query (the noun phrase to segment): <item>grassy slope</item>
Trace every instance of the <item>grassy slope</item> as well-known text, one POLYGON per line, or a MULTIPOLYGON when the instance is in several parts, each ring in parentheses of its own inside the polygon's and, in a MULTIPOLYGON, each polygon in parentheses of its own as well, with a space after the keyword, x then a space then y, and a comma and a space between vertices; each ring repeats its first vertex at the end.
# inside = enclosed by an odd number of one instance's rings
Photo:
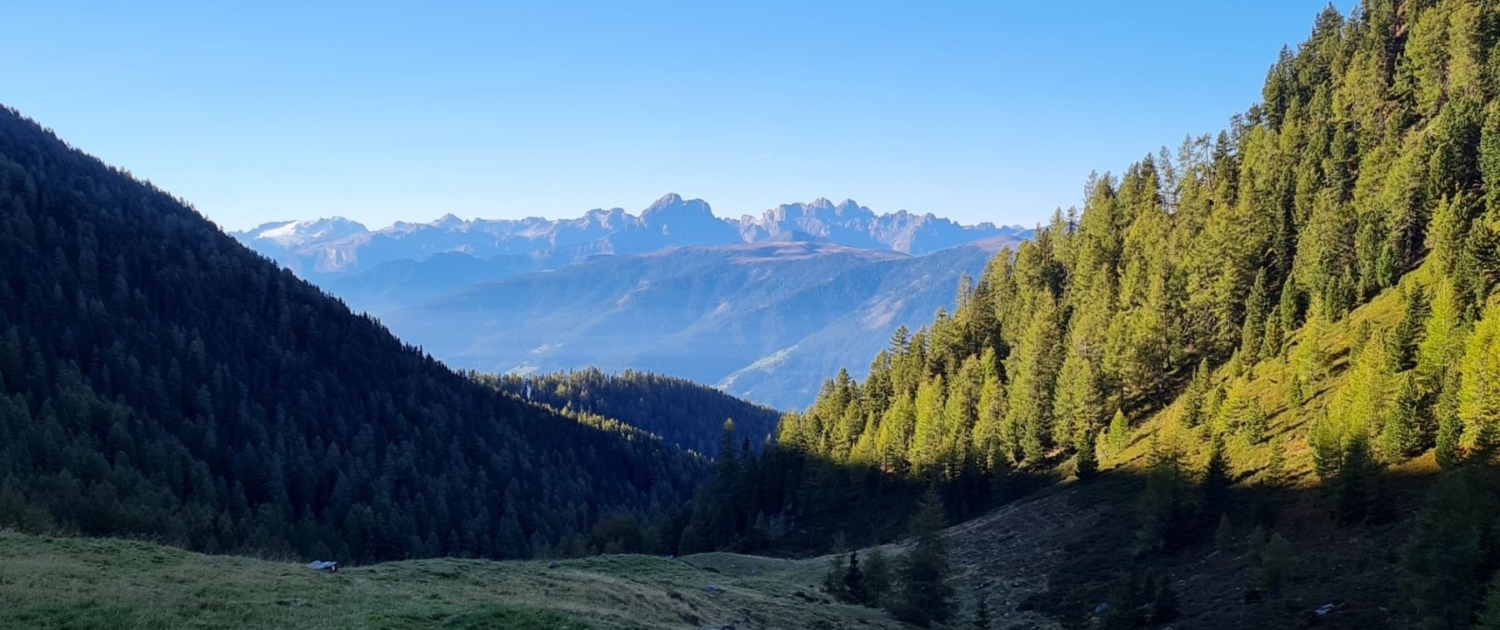
MULTIPOLYGON (((1332 401, 1347 380, 1350 346, 1360 325, 1367 320, 1376 335, 1398 322, 1402 304, 1398 290, 1388 290, 1331 326, 1319 342, 1333 360, 1323 377, 1304 384, 1305 403, 1288 407, 1286 389, 1293 370, 1279 356, 1266 359, 1248 371, 1246 391, 1266 409, 1271 423, 1265 440, 1253 445, 1233 436, 1226 443, 1235 489, 1233 512, 1235 543, 1226 552, 1216 552, 1209 523, 1204 538, 1172 556, 1135 556, 1139 498, 1154 438, 1182 449, 1190 466, 1200 471, 1207 459, 1207 428, 1185 429, 1177 420, 1180 404, 1174 404, 1138 422, 1122 452, 1104 457, 1105 474, 1087 485, 1065 484, 1048 491, 1061 496, 1076 509, 1092 510, 1093 522, 1061 542, 1069 552, 1049 580, 1052 590, 1021 606, 1040 606, 1049 610, 1092 608, 1103 600, 1122 569, 1135 567, 1171 581, 1181 600, 1182 617, 1171 625, 1176 628, 1254 627, 1291 627, 1312 622, 1311 610, 1328 603, 1339 607, 1332 615, 1315 620, 1324 627, 1386 627, 1400 576, 1398 558, 1425 486, 1438 470, 1430 453, 1389 468, 1385 483, 1389 514, 1379 522, 1342 526, 1331 519, 1328 499, 1314 471, 1307 436, 1312 423, 1332 401), (1290 587, 1259 602, 1245 602, 1244 593, 1257 574, 1256 560, 1247 543, 1257 522, 1287 537, 1299 558, 1299 567, 1290 587), (1275 490, 1259 486, 1273 448, 1282 450, 1295 487, 1275 490)), ((1228 387, 1232 376, 1222 367, 1213 374, 1213 381, 1228 387)), ((1425 268, 1407 276, 1405 282, 1428 283, 1425 268)), ((1303 343, 1301 331, 1288 342, 1303 343)))
MULTIPOLYGON (((1232 436, 1225 442, 1233 473, 1240 482, 1256 483, 1269 462, 1272 447, 1281 449, 1286 459, 1288 472, 1302 490, 1318 485, 1307 437, 1312 423, 1332 402, 1347 380, 1351 345, 1361 324, 1368 322, 1373 333, 1372 343, 1380 343, 1379 333, 1395 326, 1401 316, 1402 303, 1399 287, 1383 292, 1342 320, 1331 324, 1319 343, 1330 358, 1330 365, 1322 377, 1304 384, 1305 401, 1301 405, 1288 406, 1287 385, 1296 368, 1283 358, 1295 351, 1290 347, 1305 342, 1305 331, 1298 331, 1288 339, 1288 350, 1280 357, 1268 357, 1246 371, 1247 391, 1266 410, 1270 421, 1265 440, 1254 446, 1232 436)), ((1185 430, 1176 421, 1181 404, 1174 403, 1134 427, 1128 447, 1115 456, 1103 458, 1105 466, 1142 474, 1147 467, 1153 435, 1170 440, 1189 454, 1191 464, 1201 467, 1207 459, 1207 422, 1196 431, 1185 430)), ((1409 476, 1434 474, 1439 471, 1429 453, 1391 468, 1393 474, 1409 476)), ((1429 286, 1427 267, 1423 267, 1406 276, 1401 286, 1429 286)), ((1224 366, 1214 372, 1212 382, 1228 388, 1233 379, 1224 366)))
POLYGON ((446 559, 397 562, 346 569, 336 574, 317 573, 294 563, 196 554, 162 546, 121 540, 52 538, 0 532, 0 629, 180 628, 680 628, 733 624, 738 628, 898 628, 877 611, 834 604, 816 592, 820 564, 715 554, 675 561, 648 556, 609 556, 561 562, 554 569, 546 562, 500 562, 446 559), (708 584, 723 587, 722 595, 703 591, 708 584))

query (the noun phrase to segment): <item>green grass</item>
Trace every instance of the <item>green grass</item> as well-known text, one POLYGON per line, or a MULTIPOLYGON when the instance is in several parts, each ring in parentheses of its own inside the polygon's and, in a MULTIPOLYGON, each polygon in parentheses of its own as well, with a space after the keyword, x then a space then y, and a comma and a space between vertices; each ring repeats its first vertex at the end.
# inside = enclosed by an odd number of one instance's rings
POLYGON ((315 628, 514 629, 637 629, 718 627, 732 623, 738 628, 900 628, 875 610, 836 604, 815 589, 820 564, 711 553, 678 561, 646 556, 607 556, 559 562, 555 569, 544 561, 514 562, 444 559, 407 561, 344 569, 336 574, 314 572, 296 563, 198 554, 146 543, 107 539, 56 538, 0 532, 0 629, 315 628), (703 591, 707 585, 721 586, 721 595, 703 591))

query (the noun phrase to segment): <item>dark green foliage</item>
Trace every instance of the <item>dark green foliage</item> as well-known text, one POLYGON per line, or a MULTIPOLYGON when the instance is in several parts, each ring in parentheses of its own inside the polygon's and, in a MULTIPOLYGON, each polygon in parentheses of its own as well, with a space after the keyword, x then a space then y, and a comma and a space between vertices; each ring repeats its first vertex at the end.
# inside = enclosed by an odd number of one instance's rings
POLYGON ((847 600, 846 581, 849 571, 848 559, 841 553, 835 553, 829 557, 829 568, 824 577, 823 590, 838 599, 847 600))
POLYGON ((1411 369, 1416 366, 1417 352, 1428 314, 1427 302, 1420 288, 1408 289, 1404 294, 1402 318, 1386 337, 1388 348, 1387 353, 1392 363, 1392 369, 1397 372, 1411 369))
POLYGON ((1199 489, 1203 514, 1210 519, 1217 515, 1223 515, 1229 506, 1229 489, 1232 482, 1230 476, 1228 459, 1223 438, 1219 436, 1212 436, 1209 450, 1209 455, 1199 489))
POLYGON ((1174 455, 1160 456, 1148 474, 1146 486, 1139 501, 1140 528, 1137 533, 1140 552, 1173 551, 1185 543, 1193 529, 1198 506, 1180 460, 1174 455))
POLYGON ((864 603, 870 607, 881 607, 890 593, 892 581, 892 571, 890 563, 881 547, 876 546, 866 554, 863 571, 863 580, 865 596, 864 603))
POLYGON ((1478 619, 1478 623, 1474 626, 1476 630, 1500 630, 1500 576, 1491 580, 1487 588, 1482 611, 1478 619))
POLYGON ((1422 397, 1417 387, 1415 374, 1409 372, 1401 378, 1401 384, 1391 407, 1390 416, 1386 421, 1381 437, 1383 453, 1392 461, 1401 461, 1420 452, 1426 445, 1431 444, 1432 434, 1423 418, 1422 397))
POLYGON ((1234 540, 1234 534, 1232 524, 1227 514, 1221 514, 1218 524, 1215 530, 1214 539, 1216 549, 1221 552, 1226 552, 1233 546, 1234 540))
POLYGON ((696 452, 715 457, 719 455, 721 423, 728 419, 734 420, 739 435, 757 449, 774 431, 781 412, 730 396, 717 389, 671 376, 629 370, 611 375, 594 368, 536 376, 476 376, 481 381, 517 396, 558 409, 565 409, 610 418, 659 436, 665 441, 696 452))
POLYGON ((553 552, 570 541, 575 550, 603 515, 653 516, 684 500, 705 469, 645 434, 598 417, 567 417, 481 387, 391 336, 375 319, 351 314, 345 306, 238 244, 177 199, 75 150, 12 110, 0 111, 0 487, 0 501, 22 509, 0 512, 0 526, 69 530, 92 535, 146 536, 194 549, 215 552, 258 550, 355 562, 442 555, 512 558, 553 552))
POLYGON ((1358 522, 1369 516, 1376 494, 1376 477, 1380 472, 1379 467, 1373 456, 1367 440, 1362 434, 1355 434, 1345 443, 1341 463, 1333 479, 1332 487, 1335 497, 1335 513, 1338 519, 1346 523, 1358 522))
POLYGON ((946 518, 941 499, 935 490, 928 489, 911 520, 909 531, 910 547, 899 562, 900 590, 896 614, 903 620, 925 627, 932 622, 944 622, 951 612, 953 589, 949 583, 950 565, 947 547, 941 533, 946 524, 946 518))
POLYGON ((1293 578, 1297 570, 1297 558, 1289 542, 1279 532, 1273 534, 1256 556, 1259 563, 1255 586, 1260 590, 1272 593, 1278 593, 1289 579, 1293 578))
POLYGON ((1074 472, 1078 479, 1085 481, 1095 476, 1099 470, 1099 465, 1096 453, 1096 432, 1091 429, 1084 429, 1079 431, 1075 444, 1075 453, 1074 472))
POLYGON ((1481 597, 1497 552, 1494 525, 1500 511, 1493 470, 1477 467, 1465 467, 1445 474, 1429 492, 1425 507, 1418 515, 1414 532, 1402 553, 1402 565, 1405 572, 1403 587, 1415 626, 1422 628, 1468 628, 1481 597))
POLYGON ((1105 603, 1106 609, 1100 619, 1098 626, 1101 630, 1134 630, 1142 625, 1145 619, 1139 608, 1129 584, 1125 583, 1112 590, 1109 598, 1105 603))
POLYGON ((844 572, 842 594, 849 601, 856 603, 863 603, 869 600, 869 594, 864 582, 864 575, 860 567, 858 550, 849 552, 847 567, 844 572))

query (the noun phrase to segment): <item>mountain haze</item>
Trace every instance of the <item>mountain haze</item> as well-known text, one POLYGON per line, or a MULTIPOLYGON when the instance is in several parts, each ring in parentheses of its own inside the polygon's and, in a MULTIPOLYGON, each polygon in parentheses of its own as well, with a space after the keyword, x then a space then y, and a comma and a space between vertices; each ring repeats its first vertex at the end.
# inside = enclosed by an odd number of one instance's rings
POLYGON ((784 233, 763 243, 722 247, 675 248, 648 254, 599 258, 552 271, 526 274, 475 285, 382 317, 395 333, 459 368, 499 373, 547 372, 591 366, 608 371, 631 369, 661 372, 723 387, 728 393, 779 408, 801 407, 811 400, 821 382, 845 366, 860 375, 869 358, 902 323, 928 320, 939 308, 951 308, 961 275, 978 276, 999 244, 973 245, 917 257, 886 250, 857 249, 784 233))
POLYGON ((674 246, 708 246, 763 242, 788 232, 803 232, 844 246, 922 254, 998 237, 1025 238, 1030 231, 1020 227, 998 227, 988 223, 966 226, 930 214, 918 215, 905 212, 877 215, 849 199, 836 205, 823 198, 807 204, 786 204, 764 212, 761 217, 716 218, 707 202, 669 193, 634 216, 620 208, 592 210, 575 219, 462 220, 450 214, 430 223, 399 223, 373 231, 358 223, 339 218, 269 223, 231 235, 305 277, 354 274, 394 260, 423 260, 437 253, 461 252, 484 261, 499 256, 524 256, 535 260, 534 269, 556 268, 593 255, 643 253, 674 246))
POLYGON ((853 201, 784 204, 754 217, 717 219, 706 202, 668 194, 635 216, 620 209, 594 210, 575 220, 464 220, 449 215, 428 224, 399 223, 375 232, 343 218, 272 223, 233 236, 340 297, 355 310, 374 314, 406 339, 458 368, 520 374, 599 367, 611 371, 634 369, 670 374, 723 387, 727 392, 781 408, 800 407, 811 401, 819 383, 849 364, 856 375, 865 372, 860 362, 900 325, 915 326, 941 308, 953 309, 953 292, 961 275, 977 276, 992 253, 1030 237, 1032 230, 983 223, 967 226, 930 214, 895 213, 879 215, 853 201))

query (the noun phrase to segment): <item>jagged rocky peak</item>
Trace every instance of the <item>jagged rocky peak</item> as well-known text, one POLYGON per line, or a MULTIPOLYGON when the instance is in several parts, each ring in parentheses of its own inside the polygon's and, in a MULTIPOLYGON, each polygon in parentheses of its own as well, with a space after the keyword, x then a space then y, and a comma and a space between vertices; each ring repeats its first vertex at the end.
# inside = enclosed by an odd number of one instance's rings
POLYGON ((834 213, 840 217, 852 219, 867 219, 874 218, 876 215, 868 208, 861 206, 852 199, 846 199, 834 207, 834 213))
POLYGON ((461 227, 465 224, 464 220, 449 212, 435 221, 430 225, 445 229, 453 229, 461 227))
POLYGON ((686 218, 714 218, 711 209, 708 203, 700 199, 685 200, 679 195, 675 193, 668 193, 645 209, 640 216, 643 222, 652 223, 657 223, 686 218))

